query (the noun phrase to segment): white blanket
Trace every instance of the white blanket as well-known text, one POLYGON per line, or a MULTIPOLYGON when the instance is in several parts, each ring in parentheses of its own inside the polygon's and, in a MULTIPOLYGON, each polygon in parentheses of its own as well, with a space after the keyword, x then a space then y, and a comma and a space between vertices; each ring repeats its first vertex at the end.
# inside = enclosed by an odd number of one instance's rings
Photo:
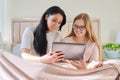
POLYGON ((95 69, 85 70, 76 70, 69 67, 69 64, 65 63, 61 63, 47 64, 40 63, 36 62, 28 61, 14 55, 3 50, 0 50, 0 80, 120 80, 118 76, 120 73, 120 60, 110 60, 103 62, 104 64, 103 66, 95 69))

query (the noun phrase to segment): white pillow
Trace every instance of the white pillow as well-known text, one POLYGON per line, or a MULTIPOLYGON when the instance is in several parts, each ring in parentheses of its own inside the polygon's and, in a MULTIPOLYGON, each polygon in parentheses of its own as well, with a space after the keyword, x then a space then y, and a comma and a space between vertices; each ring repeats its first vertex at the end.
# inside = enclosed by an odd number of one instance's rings
POLYGON ((13 54, 17 56, 21 57, 21 52, 20 48, 21 44, 19 43, 20 44, 16 44, 13 48, 13 54))

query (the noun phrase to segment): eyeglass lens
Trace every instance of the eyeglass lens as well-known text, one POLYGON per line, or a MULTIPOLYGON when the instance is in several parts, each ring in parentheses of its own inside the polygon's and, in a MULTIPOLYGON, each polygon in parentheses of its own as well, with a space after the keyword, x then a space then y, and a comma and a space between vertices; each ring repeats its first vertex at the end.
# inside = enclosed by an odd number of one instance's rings
POLYGON ((73 28, 76 29, 84 30, 85 28, 85 26, 81 26, 73 25, 73 28))

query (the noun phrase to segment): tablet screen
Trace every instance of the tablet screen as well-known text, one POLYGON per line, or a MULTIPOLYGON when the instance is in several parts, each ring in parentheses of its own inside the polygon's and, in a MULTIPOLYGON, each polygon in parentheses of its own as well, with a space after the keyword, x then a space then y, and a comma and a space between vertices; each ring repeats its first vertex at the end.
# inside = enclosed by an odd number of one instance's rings
POLYGON ((83 59, 83 55, 86 47, 86 44, 72 43, 56 42, 53 42, 52 47, 52 51, 62 51, 64 53, 64 57, 65 59, 74 60, 79 60, 83 59))

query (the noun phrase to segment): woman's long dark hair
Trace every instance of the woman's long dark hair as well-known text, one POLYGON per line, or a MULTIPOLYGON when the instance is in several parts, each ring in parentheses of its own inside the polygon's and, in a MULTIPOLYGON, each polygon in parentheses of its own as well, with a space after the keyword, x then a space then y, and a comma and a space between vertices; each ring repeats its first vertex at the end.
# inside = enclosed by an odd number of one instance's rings
POLYGON ((60 7, 56 6, 51 6, 53 7, 48 8, 43 15, 40 21, 40 22, 34 32, 34 41, 33 42, 34 48, 39 55, 41 56, 46 54, 47 50, 47 45, 48 43, 47 42, 46 33, 48 29, 47 22, 45 19, 46 14, 48 14, 48 16, 51 15, 58 14, 58 13, 62 15, 63 16, 63 20, 59 28, 60 31, 62 27, 66 22, 66 16, 64 12, 60 7))

